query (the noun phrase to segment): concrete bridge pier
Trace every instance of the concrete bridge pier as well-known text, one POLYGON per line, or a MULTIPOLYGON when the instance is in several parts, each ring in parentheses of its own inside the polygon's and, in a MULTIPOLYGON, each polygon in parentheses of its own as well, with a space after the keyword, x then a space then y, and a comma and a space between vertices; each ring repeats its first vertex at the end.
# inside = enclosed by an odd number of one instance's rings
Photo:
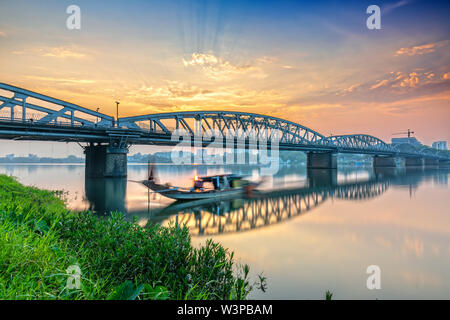
POLYGON ((376 168, 386 168, 384 167, 395 168, 396 166, 396 162, 395 157, 389 156, 374 156, 373 159, 373 167, 376 168))
POLYGON ((84 149, 85 156, 85 176, 88 178, 118 178, 127 176, 127 159, 128 147, 119 146, 119 144, 109 144, 105 145, 99 144, 97 145, 91 144, 84 149))
POLYGON ((423 167, 424 163, 424 159, 419 157, 406 157, 404 163, 405 163, 405 167, 423 167))
POLYGON ((308 152, 307 155, 307 168, 310 169, 337 169, 337 153, 327 152, 308 152))

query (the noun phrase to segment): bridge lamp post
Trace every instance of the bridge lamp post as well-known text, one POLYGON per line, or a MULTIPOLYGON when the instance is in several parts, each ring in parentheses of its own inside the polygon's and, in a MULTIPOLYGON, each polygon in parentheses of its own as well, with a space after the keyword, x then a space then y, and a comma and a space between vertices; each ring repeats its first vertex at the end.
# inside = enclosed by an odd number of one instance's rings
MULTIPOLYGON (((96 124, 98 124, 98 119, 99 119, 97 114, 96 119, 96 124)), ((100 108, 98 108, 97 107, 96 112, 99 113, 100 108)))
POLYGON ((117 128, 119 128, 119 106, 120 102, 116 101, 115 104, 116 102, 116 106, 117 120, 117 128))

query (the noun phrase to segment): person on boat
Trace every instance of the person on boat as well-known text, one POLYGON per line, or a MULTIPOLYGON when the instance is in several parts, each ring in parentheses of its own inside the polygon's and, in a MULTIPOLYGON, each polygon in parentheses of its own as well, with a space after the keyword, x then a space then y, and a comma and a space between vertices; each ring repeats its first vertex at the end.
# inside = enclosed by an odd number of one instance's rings
POLYGON ((203 186, 203 180, 197 178, 199 177, 195 176, 194 183, 194 188, 193 186, 194 191, 202 191, 204 187, 203 186))
POLYGON ((214 189, 215 190, 220 190, 220 181, 219 177, 214 177, 212 178, 212 182, 214 189))

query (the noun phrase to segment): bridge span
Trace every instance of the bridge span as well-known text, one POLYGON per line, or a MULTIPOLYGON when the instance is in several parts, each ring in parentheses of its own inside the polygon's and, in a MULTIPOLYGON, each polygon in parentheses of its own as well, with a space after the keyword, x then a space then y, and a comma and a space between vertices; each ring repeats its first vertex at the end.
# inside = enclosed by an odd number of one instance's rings
POLYGON ((371 154, 374 158, 373 163, 374 167, 395 167, 397 158, 404 159, 405 166, 448 166, 450 162, 449 154, 429 147, 417 148, 409 144, 393 146, 375 137, 364 134, 354 134, 327 137, 309 128, 284 119, 252 113, 225 111, 196 111, 153 114, 130 117, 117 118, 65 101, 4 83, 0 83, 0 139, 69 142, 88 143, 84 148, 86 156, 86 176, 91 177, 118 177, 127 175, 127 155, 130 146, 134 144, 163 145, 169 146, 178 144, 180 140, 172 138, 172 133, 178 129, 188 133, 193 146, 197 135, 205 137, 200 146, 207 146, 212 139, 211 132, 217 132, 223 137, 232 134, 235 148, 249 148, 249 138, 242 140, 235 133, 267 132, 269 140, 277 131, 279 142, 279 150, 292 150, 307 152, 307 167, 315 169, 337 169, 337 153, 371 154))

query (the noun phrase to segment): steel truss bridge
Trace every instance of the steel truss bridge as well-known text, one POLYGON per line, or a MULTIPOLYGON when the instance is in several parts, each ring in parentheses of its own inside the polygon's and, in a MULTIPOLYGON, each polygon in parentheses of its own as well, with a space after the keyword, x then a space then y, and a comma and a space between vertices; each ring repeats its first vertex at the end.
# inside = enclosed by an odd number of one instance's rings
MULTIPOLYGON (((237 141, 240 134, 265 134, 268 139, 274 138, 276 133, 279 140, 279 150, 296 150, 314 153, 355 153, 386 157, 417 158, 434 161, 450 161, 450 155, 446 152, 426 147, 417 148, 410 144, 392 146, 377 138, 366 134, 357 134, 333 136, 327 137, 309 128, 290 121, 270 116, 241 112, 219 111, 200 111, 153 114, 115 119, 107 115, 58 99, 0 82, 0 139, 72 142, 86 142, 92 144, 106 144, 117 150, 123 150, 134 144, 165 145, 177 145, 181 140, 172 139, 172 132, 177 129, 181 129, 190 136, 193 142, 200 133, 203 138, 203 146, 209 145, 208 138, 218 134, 223 137, 232 136, 237 141)), ((244 142, 248 145, 248 139, 244 142)))

